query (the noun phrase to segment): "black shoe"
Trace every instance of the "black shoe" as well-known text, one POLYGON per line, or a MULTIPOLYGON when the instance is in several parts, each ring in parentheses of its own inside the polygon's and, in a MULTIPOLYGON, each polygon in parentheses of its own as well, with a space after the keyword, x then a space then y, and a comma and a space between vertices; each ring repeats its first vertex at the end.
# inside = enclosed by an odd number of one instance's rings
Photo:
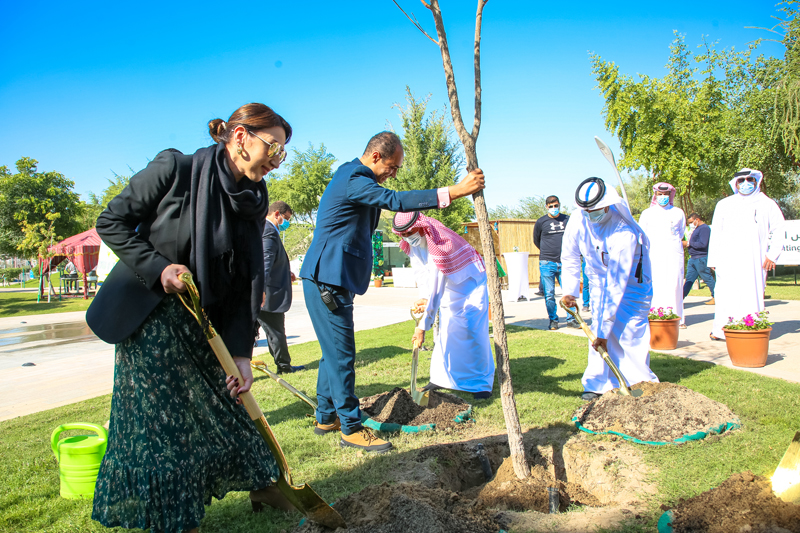
POLYGON ((584 305, 582 308, 583 313, 584 312, 588 312, 590 311, 590 307, 588 305, 584 305))
POLYGON ((580 329, 580 326, 577 321, 573 320, 571 320, 566 323, 567 328, 568 327, 571 328, 575 328, 580 329))
POLYGON ((526 297, 522 296, 520 296, 517 301, 517 302, 524 301, 528 301, 528 299, 526 297))
POLYGON ((278 367, 277 372, 277 374, 292 373, 306 369, 307 368, 303 365, 297 366, 293 366, 289 365, 289 366, 282 367, 278 367))
POLYGON ((535 293, 533 293, 537 296, 544 296, 544 293, 540 291, 535 293))
POLYGON ((473 398, 476 400, 482 400, 490 398, 492 396, 492 392, 490 391, 483 391, 479 392, 473 393, 473 398))
POLYGON ((549 330, 558 330, 558 321, 556 320, 551 320, 549 324, 549 330))
POLYGON ((601 394, 593 392, 587 391, 583 393, 582 392, 581 399, 585 401, 590 401, 600 397, 602 395, 601 394))
POLYGON ((440 386, 432 383, 433 382, 429 382, 428 384, 421 388, 421 391, 425 392, 426 391, 433 391, 442 389, 443 387, 440 386))

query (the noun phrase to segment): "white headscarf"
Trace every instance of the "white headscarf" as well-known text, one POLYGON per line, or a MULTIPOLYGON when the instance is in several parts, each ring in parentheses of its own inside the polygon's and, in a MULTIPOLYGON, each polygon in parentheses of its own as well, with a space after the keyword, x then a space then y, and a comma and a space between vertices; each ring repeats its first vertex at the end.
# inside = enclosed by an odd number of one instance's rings
POLYGON ((748 203, 754 201, 762 196, 766 196, 760 190, 760 186, 763 179, 763 175, 761 171, 747 168, 743 168, 738 172, 736 173, 729 183, 734 193, 734 198, 739 202, 743 202, 748 203), (755 177, 756 181, 754 191, 747 195, 741 194, 736 185, 736 181, 741 178, 750 176, 755 177))

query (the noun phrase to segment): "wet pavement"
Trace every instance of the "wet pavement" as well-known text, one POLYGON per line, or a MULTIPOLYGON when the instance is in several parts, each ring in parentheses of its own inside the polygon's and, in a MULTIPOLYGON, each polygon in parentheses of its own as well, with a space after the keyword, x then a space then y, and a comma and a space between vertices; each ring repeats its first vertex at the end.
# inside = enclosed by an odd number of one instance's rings
MULTIPOLYGON (((45 315, 0 318, 0 421, 111 393, 113 384, 114 347, 96 338, 86 324, 83 311, 45 315), (31 362, 36 366, 22 366, 31 362)), ((800 301, 767 300, 766 305, 775 324, 771 337, 768 365, 759 369, 741 369, 762 375, 800 382, 800 301)), ((731 367, 724 342, 712 341, 708 337, 713 319, 713 306, 704 305, 706 298, 689 296, 685 301, 687 329, 681 330, 678 349, 662 352, 731 367)), ((356 297, 354 311, 356 330, 370 329, 409 320, 409 305, 418 298, 417 289, 370 288, 365 295, 356 297)), ((543 297, 535 297, 528 301, 503 301, 508 324, 547 330, 548 320, 543 297)), ((304 303, 301 285, 294 285, 292 309, 286 314, 286 327, 289 345, 317 340, 304 303)), ((272 363, 262 331, 255 354, 272 363)), ((549 333, 583 336, 582 330, 562 328, 549 333)), ((563 326, 565 312, 559 310, 563 326)), ((590 313, 583 313, 586 320, 590 313)))

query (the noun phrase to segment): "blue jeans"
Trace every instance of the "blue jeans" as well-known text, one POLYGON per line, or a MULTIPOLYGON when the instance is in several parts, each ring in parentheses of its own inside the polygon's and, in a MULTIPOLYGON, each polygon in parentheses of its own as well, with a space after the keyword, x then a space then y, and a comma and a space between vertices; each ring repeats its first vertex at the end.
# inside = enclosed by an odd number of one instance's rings
POLYGON ((589 282, 585 267, 585 260, 581 256, 581 260, 583 287, 582 294, 583 306, 587 307, 590 305, 590 301, 589 282))
POLYGON ((707 256, 702 257, 690 258, 688 261, 686 270, 685 281, 683 288, 683 297, 685 298, 689 293, 693 284, 699 276, 709 288, 713 299, 714 295, 715 285, 715 278, 707 264, 707 256))
MULTIPOLYGON (((561 285, 561 263, 540 260, 539 265, 540 273, 540 277, 544 287, 544 296, 549 319, 552 321, 558 321, 557 308, 555 300, 555 281, 557 280, 561 285)), ((568 314, 567 322, 575 320, 568 314)))

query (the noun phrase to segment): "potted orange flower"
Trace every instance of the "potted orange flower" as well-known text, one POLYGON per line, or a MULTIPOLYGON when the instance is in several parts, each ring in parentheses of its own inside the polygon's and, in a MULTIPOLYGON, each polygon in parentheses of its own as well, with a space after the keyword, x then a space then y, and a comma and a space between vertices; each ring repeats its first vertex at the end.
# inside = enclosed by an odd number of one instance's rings
POLYGON ((729 317, 729 323, 723 327, 727 348, 731 361, 734 366, 753 368, 766 366, 768 353, 769 339, 773 323, 768 320, 768 312, 764 310, 754 315, 750 314, 740 320, 729 317))
POLYGON ((651 308, 648 317, 650 325, 650 332, 651 336, 650 345, 651 349, 658 350, 672 350, 676 348, 678 342, 680 317, 674 312, 672 307, 651 308))

